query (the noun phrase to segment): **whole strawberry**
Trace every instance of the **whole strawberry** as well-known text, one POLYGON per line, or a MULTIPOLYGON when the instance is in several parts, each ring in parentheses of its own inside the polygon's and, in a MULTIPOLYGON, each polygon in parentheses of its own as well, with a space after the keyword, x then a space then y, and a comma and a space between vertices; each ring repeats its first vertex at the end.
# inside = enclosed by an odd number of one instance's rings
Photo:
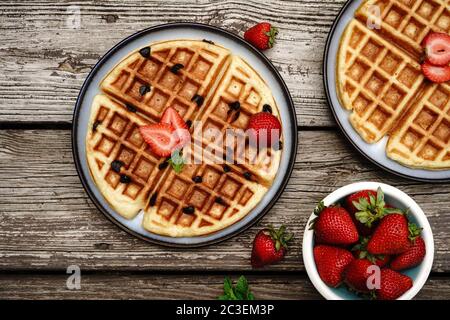
POLYGON ((344 272, 346 268, 354 259, 351 253, 347 250, 341 248, 325 245, 318 245, 314 248, 313 252, 316 265, 320 278, 328 285, 332 287, 336 287, 340 285, 344 278, 344 272))
POLYGON ((347 285, 354 290, 366 293, 370 291, 367 285, 367 281, 369 277, 373 274, 373 270, 369 269, 375 265, 367 259, 355 259, 348 265, 345 272, 345 276, 344 280, 347 285))
POLYGON ((390 269, 381 269, 380 289, 375 290, 376 298, 380 300, 394 300, 398 298, 411 288, 413 286, 413 282, 411 278, 407 276, 397 272, 390 269))
POLYGON ((318 217, 312 221, 311 226, 315 231, 315 239, 317 243, 340 245, 349 245, 358 241, 359 236, 355 225, 349 213, 344 208, 335 206, 325 207, 322 201, 314 211, 314 212, 318 217))
POLYGON ((251 263, 254 268, 258 268, 261 267, 278 262, 283 259, 287 251, 288 247, 288 242, 292 239, 293 235, 285 233, 286 229, 285 226, 281 226, 277 231, 272 227, 259 231, 254 240, 251 258, 251 263))
POLYGON ((423 260, 425 256, 426 252, 426 247, 423 238, 419 236, 414 240, 412 242, 410 246, 406 251, 395 258, 391 263, 391 269, 398 271, 414 267, 420 264, 423 260))
POLYGON ((406 251, 410 245, 410 233, 407 220, 404 214, 395 213, 397 214, 390 214, 384 217, 381 221, 367 245, 368 252, 375 255, 381 254, 394 255, 400 254, 406 251))
POLYGON ((363 201, 364 198, 368 204, 371 196, 376 198, 376 192, 372 190, 363 190, 350 195, 345 200, 346 207, 350 214, 357 228, 359 233, 364 236, 367 236, 371 234, 373 230, 369 227, 362 223, 356 218, 356 214, 359 210, 356 208, 354 203, 359 203, 363 201))
POLYGON ((359 259, 366 259, 370 261, 371 263, 376 265, 380 267, 382 267, 388 264, 390 260, 390 256, 388 255, 374 255, 370 254, 367 250, 367 245, 370 239, 366 237, 362 237, 359 243, 355 245, 352 249, 352 253, 353 252, 355 257, 359 259))
POLYGON ((249 136, 262 147, 263 142, 265 146, 271 147, 273 143, 278 142, 280 137, 281 131, 281 126, 280 122, 277 117, 267 112, 260 112, 251 116, 247 127, 249 136))
POLYGON ((245 39, 256 47, 261 50, 265 50, 273 47, 278 32, 277 28, 273 27, 270 23, 266 22, 261 22, 247 30, 244 34, 245 39))
POLYGON ((351 195, 346 198, 346 207, 350 212, 360 234, 364 236, 368 236, 372 234, 378 223, 384 216, 390 213, 399 212, 399 209, 394 208, 384 202, 384 194, 381 188, 378 188, 376 192, 372 190, 362 190, 351 195))

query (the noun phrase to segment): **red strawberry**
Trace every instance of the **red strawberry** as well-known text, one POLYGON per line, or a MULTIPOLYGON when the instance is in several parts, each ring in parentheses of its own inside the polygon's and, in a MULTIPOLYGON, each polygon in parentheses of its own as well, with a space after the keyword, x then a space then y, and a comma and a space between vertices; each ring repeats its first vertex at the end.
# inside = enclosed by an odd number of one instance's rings
POLYGON ((411 278, 407 276, 397 272, 390 269, 382 269, 381 271, 380 288, 375 291, 377 299, 382 300, 394 300, 398 298, 411 288, 413 286, 413 282, 411 278))
POLYGON ((188 126, 186 123, 176 110, 172 107, 168 107, 163 114, 161 119, 161 123, 164 123, 172 125, 174 127, 176 136, 180 141, 179 145, 177 145, 177 149, 182 147, 190 141, 191 137, 188 126))
POLYGON ((426 252, 426 247, 423 238, 419 236, 412 242, 408 250, 396 257, 391 263, 391 269, 398 271, 414 267, 420 264, 423 260, 425 256, 426 252))
POLYGON ((332 287, 336 287, 341 284, 344 278, 344 272, 346 268, 354 259, 351 253, 347 250, 341 248, 325 245, 317 245, 313 251, 315 261, 318 272, 322 280, 328 285, 332 287))
POLYGON ((403 214, 399 214, 389 214, 382 219, 368 243, 367 248, 368 252, 375 255, 381 254, 394 255, 405 252, 410 246, 408 223, 406 218, 403 214))
POLYGON ((382 267, 388 264, 390 260, 390 256, 388 255, 374 255, 370 254, 367 250, 367 246, 369 239, 370 238, 364 237, 363 237, 358 244, 353 247, 352 250, 354 254, 355 257, 361 259, 366 259, 373 263, 374 264, 380 267, 382 267))
POLYGON ((426 78, 435 83, 441 83, 445 82, 450 81, 450 66, 446 65, 447 66, 435 66, 427 62, 426 62, 421 65, 422 71, 426 78))
POLYGON ((268 229, 264 229, 259 232, 254 239, 252 252, 251 259, 251 263, 254 268, 258 268, 261 267, 278 262, 283 259, 287 251, 288 245, 287 247, 288 242, 292 239, 293 235, 285 233, 285 228, 286 227, 282 226, 277 230, 271 227, 268 229))
POLYGON ((175 129, 172 125, 164 123, 159 123, 157 124, 152 124, 140 127, 139 129, 141 134, 143 138, 150 147, 153 153, 161 157, 165 157, 170 156, 175 149, 179 141, 173 133, 175 129))
POLYGON ((272 146, 272 143, 279 142, 279 137, 281 133, 281 126, 280 122, 277 117, 267 112, 261 112, 253 115, 250 119, 247 127, 249 136, 256 142, 261 143, 261 139, 266 138, 266 146, 272 146))
POLYGON ((359 236, 356 228, 349 213, 344 208, 331 206, 329 207, 324 207, 322 201, 315 210, 314 213, 319 216, 313 220, 311 224, 315 231, 315 239, 317 243, 321 243, 339 245, 349 245, 358 241, 359 236))
POLYGON ((423 41, 423 45, 425 49, 425 51, 427 62, 436 66, 447 66, 450 62, 450 35, 443 33, 431 32, 433 33, 428 34, 423 41))
POLYGON ((265 50, 272 47, 274 43, 276 36, 278 32, 277 28, 271 26, 271 23, 263 22, 256 25, 247 30, 244 34, 245 39, 256 47, 261 50, 265 50))
POLYGON ((372 262, 366 259, 355 259, 346 268, 344 280, 347 285, 351 288, 357 291, 362 292, 368 292, 370 291, 367 285, 367 279, 374 273, 369 268, 375 265, 372 262))

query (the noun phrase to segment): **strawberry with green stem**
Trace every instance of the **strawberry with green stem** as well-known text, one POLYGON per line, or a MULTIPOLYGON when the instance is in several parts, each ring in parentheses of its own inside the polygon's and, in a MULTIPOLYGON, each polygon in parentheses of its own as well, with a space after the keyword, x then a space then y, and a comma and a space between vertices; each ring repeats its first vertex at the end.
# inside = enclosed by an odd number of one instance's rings
POLYGON ((261 50, 265 50, 273 47, 276 37, 278 33, 278 29, 274 27, 268 22, 263 22, 255 25, 247 30, 244 34, 244 39, 251 43, 256 47, 261 50))
POLYGON ((253 243, 253 247, 251 257, 251 263, 254 268, 258 268, 281 261, 287 253, 288 243, 293 239, 293 234, 286 234, 286 227, 282 226, 278 229, 276 229, 271 226, 269 228, 259 231, 255 238, 253 243))
POLYGON ((378 221, 388 214, 398 212, 400 210, 393 208, 386 204, 384 197, 384 194, 381 188, 378 188, 376 192, 372 190, 362 190, 351 195, 346 198, 346 206, 352 215, 353 219, 356 220, 356 224, 359 232, 365 236, 372 234, 374 228, 377 225, 378 221))

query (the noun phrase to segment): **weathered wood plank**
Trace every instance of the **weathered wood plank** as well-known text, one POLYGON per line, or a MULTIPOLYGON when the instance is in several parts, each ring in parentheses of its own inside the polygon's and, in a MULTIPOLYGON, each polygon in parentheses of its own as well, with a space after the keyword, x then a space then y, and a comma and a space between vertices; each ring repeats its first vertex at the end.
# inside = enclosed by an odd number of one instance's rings
MULTIPOLYGON (((70 290, 66 288, 67 275, 9 275, 0 275, 0 299, 82 299, 86 300, 95 299, 213 299, 222 294, 223 275, 158 275, 136 274, 132 275, 112 274, 82 274, 80 290, 70 290)), ((262 275, 251 275, 247 277, 252 291, 258 300, 267 299, 293 299, 298 300, 323 299, 305 275, 274 275, 270 276, 262 275)), ((446 277, 435 278, 431 277, 415 299, 450 299, 450 278, 446 277)), ((235 276, 231 278, 235 281, 239 277, 235 276)))
POLYGON ((299 134, 300 145, 293 175, 282 197, 257 227, 223 243, 204 248, 188 250, 172 249, 152 245, 137 239, 120 230, 107 220, 94 206, 85 194, 73 165, 70 143, 70 132, 62 130, 2 130, 0 134, 0 262, 0 270, 64 270, 69 264, 77 264, 88 270, 250 270, 249 258, 253 238, 258 229, 269 224, 286 224, 296 235, 289 255, 283 263, 267 268, 271 270, 297 271, 303 269, 300 245, 305 224, 313 208, 318 201, 338 187, 355 181, 370 180, 382 181, 396 186, 413 196, 422 207, 428 216, 434 232, 436 251, 433 271, 438 272, 449 271, 450 218, 447 211, 450 206, 450 184, 433 185, 400 179, 377 168, 358 155, 339 134, 333 131, 306 131, 299 134))
POLYGON ((325 40, 332 22, 345 0, 297 1, 215 1, 211 0, 167 1, 85 1, 78 3, 81 13, 81 29, 73 29, 66 25, 71 13, 67 11, 69 5, 78 4, 67 0, 58 2, 46 1, 2 1, 0 5, 0 95, 0 121, 19 122, 71 122, 73 107, 80 88, 90 69, 105 52, 123 38, 141 29, 163 23, 181 21, 201 22, 221 27, 241 35, 245 29, 256 22, 264 20, 270 21, 281 30, 275 47, 266 53, 284 77, 293 96, 300 126, 335 126, 326 103, 323 90, 321 66, 325 40))

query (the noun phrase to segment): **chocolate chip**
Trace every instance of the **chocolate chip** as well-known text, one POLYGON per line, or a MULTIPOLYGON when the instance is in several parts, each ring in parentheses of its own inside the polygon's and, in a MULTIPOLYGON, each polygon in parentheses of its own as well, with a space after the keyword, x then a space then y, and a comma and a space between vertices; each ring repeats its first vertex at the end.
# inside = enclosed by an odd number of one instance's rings
POLYGON ((158 167, 160 171, 161 170, 162 170, 168 167, 169 163, 167 160, 167 158, 164 162, 160 163, 158 167))
POLYGON ((273 147, 274 150, 277 151, 282 150, 283 148, 283 144, 281 140, 279 142, 274 144, 273 147))
POLYGON ((231 170, 230 166, 226 165, 224 165, 223 168, 224 172, 227 173, 231 171, 231 170))
POLYGON ((234 101, 236 102, 229 103, 228 105, 231 110, 235 110, 235 111, 240 109, 241 106, 240 105, 239 101, 234 101))
POLYGON ((96 132, 97 131, 97 127, 101 124, 101 121, 97 120, 98 121, 95 121, 92 128, 93 132, 96 132))
POLYGON ((201 96, 197 94, 195 94, 191 100, 192 101, 196 103, 199 107, 203 104, 204 100, 205 99, 201 96))
POLYGON ((140 53, 142 57, 147 58, 149 58, 151 53, 151 48, 149 47, 143 47, 143 48, 139 50, 139 54, 140 53))
POLYGON ((193 214, 195 212, 195 208, 192 206, 187 206, 189 207, 184 207, 182 211, 184 212, 182 213, 189 214, 193 214))
POLYGON ((176 63, 178 64, 173 65, 170 69, 171 72, 175 74, 178 74, 178 71, 183 68, 184 68, 184 65, 182 64, 176 63))
POLYGON ((223 199, 220 197, 216 197, 215 200, 216 203, 223 205, 224 203, 223 199))
POLYGON ((193 182, 197 183, 201 183, 203 180, 201 176, 196 176, 192 178, 193 182))
POLYGON ((273 113, 272 112, 272 107, 270 105, 266 104, 264 104, 263 107, 263 112, 273 113))
POLYGON ((131 182, 131 178, 128 176, 124 174, 123 173, 120 177, 120 182, 123 183, 127 184, 131 182))
POLYGON ((120 171, 121 167, 125 164, 122 161, 118 160, 114 160, 111 164, 111 166, 112 170, 118 173, 120 173, 120 171))
POLYGON ((150 92, 150 88, 151 89, 149 85, 143 85, 139 88, 139 92, 141 96, 143 96, 147 93, 150 92))
POLYGON ((206 43, 208 43, 214 45, 215 43, 213 41, 205 39, 201 40, 206 43))
POLYGON ((137 110, 135 106, 131 104, 127 103, 126 104, 126 108, 131 112, 136 113, 137 110))
POLYGON ((246 173, 245 171, 243 175, 246 180, 251 180, 251 176, 252 176, 250 172, 247 171, 246 173))
POLYGON ((155 193, 153 193, 149 201, 149 205, 152 206, 154 206, 156 204, 157 196, 158 195, 156 191, 155 193))
POLYGON ((192 121, 191 120, 187 120, 186 123, 186 124, 188 127, 189 129, 192 125, 192 121))

